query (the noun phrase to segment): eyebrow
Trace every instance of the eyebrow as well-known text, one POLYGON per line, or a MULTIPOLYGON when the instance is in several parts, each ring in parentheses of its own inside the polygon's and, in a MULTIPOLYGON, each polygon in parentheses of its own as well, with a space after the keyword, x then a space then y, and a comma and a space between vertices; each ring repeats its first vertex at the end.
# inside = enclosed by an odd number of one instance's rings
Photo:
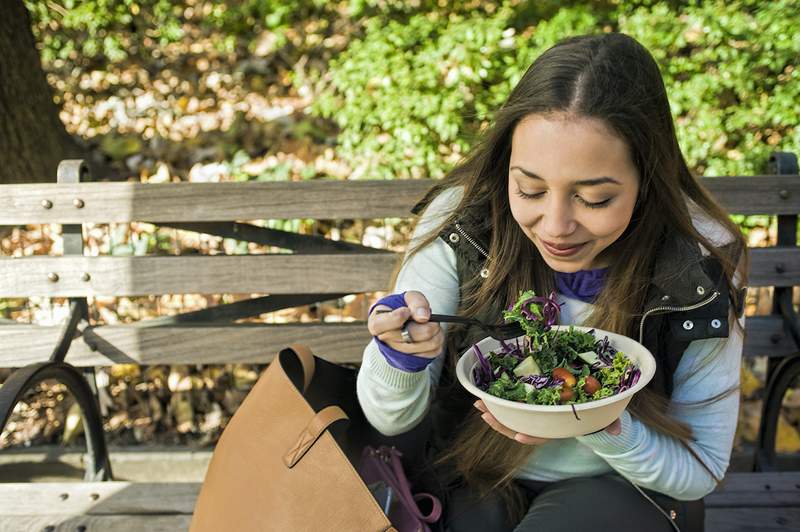
MULTIPOLYGON (((590 186, 610 183, 619 185, 623 185, 617 180, 608 176, 599 177, 575 181, 574 184, 578 186, 590 186)), ((513 166, 509 169, 512 170, 517 169, 526 176, 533 179, 544 181, 542 178, 533 172, 524 169, 518 166, 513 166)))

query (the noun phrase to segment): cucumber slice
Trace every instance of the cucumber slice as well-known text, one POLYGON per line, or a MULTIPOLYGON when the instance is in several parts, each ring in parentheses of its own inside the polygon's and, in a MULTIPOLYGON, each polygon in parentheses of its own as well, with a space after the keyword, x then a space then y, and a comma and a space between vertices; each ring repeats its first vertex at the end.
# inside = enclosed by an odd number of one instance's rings
POLYGON ((587 363, 587 364, 592 365, 599 361, 598 355, 593 351, 587 351, 589 352, 579 353, 577 356, 587 363))
POLYGON ((514 374, 519 377, 524 377, 530 375, 540 375, 541 371, 538 365, 532 356, 527 356, 514 370, 514 374))

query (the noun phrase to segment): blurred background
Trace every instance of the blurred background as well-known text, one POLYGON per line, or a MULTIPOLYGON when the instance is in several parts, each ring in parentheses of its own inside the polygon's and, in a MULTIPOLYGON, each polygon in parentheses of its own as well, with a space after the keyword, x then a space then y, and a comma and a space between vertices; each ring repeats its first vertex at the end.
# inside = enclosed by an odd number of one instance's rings
MULTIPOLYGON (((66 157, 82 157, 89 160, 96 180, 150 182, 272 181, 440 178, 460 159, 533 60, 556 41, 575 34, 620 31, 635 37, 652 52, 661 66, 681 146, 693 172, 703 176, 764 174, 771 151, 800 151, 800 36, 797 32, 796 1, 540 1, 248 0, 221 2, 194 0, 0 0, 0 183, 55 181, 56 163, 66 157), (8 149, 11 134, 25 149, 8 149)), ((222 366, 156 366, 118 365, 96 370, 108 443, 113 446, 185 445, 192 449, 209 449, 264 366, 243 364, 222 366)), ((266 246, 138 223, 88 225, 86 253, 120 255, 179 254, 184 248, 224 254, 277 252, 266 246)), ((57 444, 82 445, 79 409, 59 386, 44 386, 19 406, 0 438, 0 449, 57 444)), ((403 251, 410 233, 410 219, 314 221, 264 220, 264 226, 403 251)), ((235 301, 238 296, 200 294, 141 298, 89 298, 92 324, 126 323, 235 301)), ((374 293, 259 316, 249 321, 364 321, 374 293)), ((756 438, 767 361, 747 358, 742 371, 742 408, 735 448, 746 449, 756 438)), ((0 256, 61 254, 60 225, 0 228, 0 256)), ((68 313, 65 299, 0 299, 0 318, 50 325, 60 323, 68 313)), ((778 436, 778 451, 800 452, 800 389, 786 396, 778 436)), ((753 246, 775 245, 776 220, 768 216, 734 217, 753 246)), ((772 308, 771 287, 748 294, 747 314, 767 314, 772 308)), ((0 369, 0 382, 10 370, 0 369)))

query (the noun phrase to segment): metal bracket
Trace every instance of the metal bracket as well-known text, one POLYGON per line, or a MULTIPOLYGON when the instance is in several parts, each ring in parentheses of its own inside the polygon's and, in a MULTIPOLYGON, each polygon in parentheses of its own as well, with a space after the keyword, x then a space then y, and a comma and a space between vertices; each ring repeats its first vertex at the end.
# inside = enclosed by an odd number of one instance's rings
POLYGON ((70 314, 63 325, 57 345, 50 358, 50 362, 63 362, 78 329, 81 320, 88 317, 87 303, 85 298, 70 298, 70 314))
POLYGON ((245 318, 264 313, 341 298, 348 295, 346 292, 337 294, 278 294, 249 299, 233 303, 218 305, 204 309, 175 315, 149 319, 138 322, 141 327, 153 327, 175 325, 183 323, 212 322, 230 322, 238 319, 245 318))
POLYGON ((293 250, 296 254, 326 254, 347 252, 354 253, 367 253, 382 254, 393 253, 392 251, 364 246, 359 244, 343 241, 336 241, 317 235, 305 235, 238 222, 150 222, 154 224, 187 231, 203 233, 217 236, 293 250))

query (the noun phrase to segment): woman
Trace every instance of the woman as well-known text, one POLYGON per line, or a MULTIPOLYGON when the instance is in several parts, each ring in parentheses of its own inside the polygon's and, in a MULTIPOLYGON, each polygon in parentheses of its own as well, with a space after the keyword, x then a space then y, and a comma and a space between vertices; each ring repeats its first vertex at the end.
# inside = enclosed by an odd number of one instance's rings
POLYGON ((359 401, 369 422, 385 435, 418 431, 433 453, 445 500, 444 530, 571 530, 582 526, 619 531, 702 530, 702 497, 711 492, 727 470, 737 418, 746 247, 739 230, 691 174, 678 145, 663 81, 652 55, 634 39, 619 33, 568 38, 545 52, 530 66, 474 149, 412 211, 421 215, 406 256, 393 276, 393 292, 370 309, 368 328, 375 338, 365 350, 357 386, 359 401), (501 312, 527 288, 546 295, 555 289, 561 306, 560 323, 591 326, 624 334, 645 344, 657 359, 657 374, 614 423, 598 434, 548 441, 506 429, 460 387, 453 376, 457 357, 486 335, 480 329, 427 322, 430 312, 472 316, 488 323, 502 323, 501 312))

